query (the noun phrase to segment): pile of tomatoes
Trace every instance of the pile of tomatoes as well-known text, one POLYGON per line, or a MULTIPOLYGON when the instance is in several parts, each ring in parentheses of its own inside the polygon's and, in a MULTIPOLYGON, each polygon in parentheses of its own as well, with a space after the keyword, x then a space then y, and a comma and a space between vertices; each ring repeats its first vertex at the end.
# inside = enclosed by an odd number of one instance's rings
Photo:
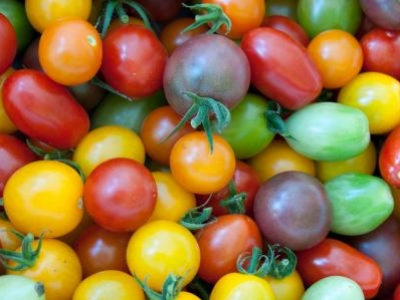
POLYGON ((400 18, 400 5, 397 1, 359 0, 207 0, 193 1, 171 0, 2 0, 0 8, 0 299, 41 299, 54 300, 115 299, 220 300, 237 299, 294 300, 400 299, 400 18))

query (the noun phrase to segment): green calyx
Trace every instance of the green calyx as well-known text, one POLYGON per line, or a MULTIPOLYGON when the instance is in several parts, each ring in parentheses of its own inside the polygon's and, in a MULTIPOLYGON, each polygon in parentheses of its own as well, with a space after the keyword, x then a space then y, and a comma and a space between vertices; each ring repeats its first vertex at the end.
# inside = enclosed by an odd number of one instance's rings
POLYGON ((246 212, 244 203, 248 195, 244 192, 238 193, 235 184, 233 180, 231 180, 228 186, 229 193, 227 198, 221 200, 219 203, 220 206, 227 208, 230 214, 243 214, 246 212))
POLYGON ((212 216, 212 208, 210 207, 198 206, 188 211, 179 222, 179 224, 180 224, 191 231, 195 231, 203 228, 216 220, 216 218, 212 216))
POLYGON ((182 289, 184 277, 180 276, 176 276, 172 274, 169 275, 163 284, 161 294, 153 290, 147 285, 146 280, 142 281, 136 276, 134 277, 145 293, 147 297, 151 300, 175 300, 182 289))

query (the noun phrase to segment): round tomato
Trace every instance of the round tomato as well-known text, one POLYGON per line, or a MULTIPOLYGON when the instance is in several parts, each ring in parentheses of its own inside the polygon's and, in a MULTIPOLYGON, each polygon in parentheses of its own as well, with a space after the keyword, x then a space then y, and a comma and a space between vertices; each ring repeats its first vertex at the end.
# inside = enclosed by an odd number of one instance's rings
POLYGON ((276 138, 261 152, 248 160, 249 165, 255 170, 263 182, 277 174, 286 171, 299 171, 315 176, 316 171, 315 166, 315 162, 312 160, 295 151, 284 139, 276 138))
POLYGON ((257 225, 253 219, 243 214, 230 214, 219 216, 216 220, 195 233, 201 253, 201 260, 198 272, 199 277, 209 283, 214 284, 222 277, 227 274, 237 270, 236 264, 238 259, 241 254, 252 251, 253 247, 262 248, 263 244, 261 233, 257 225))
POLYGON ((112 231, 123 232, 134 231, 146 222, 152 214, 156 203, 157 193, 157 187, 154 179, 149 170, 141 163, 129 158, 117 157, 118 158, 109 159, 99 164, 89 175, 86 180, 84 185, 83 198, 85 207, 95 222, 104 228, 112 231))
POLYGON ((182 219, 187 212, 191 209, 194 209, 196 205, 196 199, 194 194, 186 190, 177 183, 170 172, 156 171, 152 172, 157 188, 157 197, 155 207, 148 221, 159 220, 169 220, 177 222, 182 219))
POLYGON ((126 260, 126 251, 127 245, 131 236, 131 232, 112 232, 94 223, 93 225, 85 229, 77 238, 74 243, 73 248, 79 257, 82 264, 82 273, 84 278, 101 271, 110 270, 118 270, 128 273, 129 271, 126 260))
POLYGON ((267 276, 266 279, 270 285, 272 289, 277 300, 298 300, 302 299, 302 297, 305 291, 305 287, 301 277, 296 269, 293 272, 281 279, 274 278, 270 276, 267 276))
POLYGON ((44 71, 50 78, 59 83, 66 86, 73 86, 85 83, 93 78, 97 73, 100 68, 102 60, 102 43, 100 35, 96 28, 87 21, 79 19, 66 18, 53 22, 47 26, 40 37, 38 53, 40 64, 44 71))
POLYGON ((307 50, 311 57, 314 61, 322 77, 322 81, 324 88, 330 89, 334 89, 342 87, 356 76, 361 70, 363 63, 363 52, 360 44, 354 36, 346 31, 338 29, 333 29, 331 30, 323 31, 314 37, 307 46, 307 50))
MULTIPOLYGON (((12 274, 21 275, 43 283, 45 291, 46 300, 70 300, 76 288, 82 279, 82 270, 80 261, 77 255, 72 248, 63 242, 56 239, 49 239, 45 238, 42 243, 40 253, 35 260, 33 265, 28 268, 18 271, 7 270, 7 274, 12 274)), ((39 241, 37 239, 31 243, 33 249, 37 249, 39 241)), ((9 263, 12 267, 18 265, 14 262, 10 261, 9 263)), ((22 251, 19 247, 16 251, 22 251)))
POLYGON ((104 270, 91 275, 78 284, 73 294, 72 300, 77 300, 100 299, 99 296, 104 299, 125 300, 131 299, 140 300, 146 300, 143 290, 132 276, 124 272, 117 270, 104 270))
POLYGON ((196 131, 183 136, 176 142, 171 151, 170 160, 170 168, 173 177, 182 187, 191 192, 199 194, 209 194, 218 191, 227 185, 232 178, 235 170, 236 159, 233 151, 230 145, 219 135, 213 134, 214 149, 211 153, 210 145, 205 132, 196 131))
POLYGON ((141 25, 132 24, 128 24, 116 28, 108 33, 103 40, 103 58, 100 71, 104 78, 105 82, 118 91, 129 97, 135 99, 148 96, 162 89, 162 79, 164 70, 168 55, 163 45, 154 33, 149 29, 141 25))
POLYGON ((53 81, 46 75, 38 70, 28 69, 18 69, 8 76, 4 83, 2 91, 4 109, 12 121, 19 130, 31 138, 39 140, 59 149, 66 149, 75 147, 83 136, 88 132, 90 123, 88 114, 82 106, 76 101, 67 88, 53 81))
POLYGON ((14 226, 23 233, 32 233, 36 236, 40 236, 44 232, 46 237, 59 237, 73 230, 79 223, 83 216, 83 205, 82 201, 83 183, 82 179, 76 171, 71 167, 61 162, 52 160, 40 160, 25 164, 12 174, 5 186, 3 194, 4 207, 8 217, 14 226))
POLYGON ((21 246, 21 239, 15 235, 12 231, 17 231, 17 230, 13 224, 8 220, 4 219, 0 216, 0 249, 12 250, 16 250, 17 248, 21 246))
POLYGON ((209 300, 228 300, 232 299, 243 300, 249 299, 270 300, 276 300, 273 290, 268 282, 262 278, 258 277, 254 275, 237 273, 228 273, 218 280, 212 289, 209 300))
POLYGON ((32 25, 38 32, 42 33, 46 27, 54 21, 58 19, 69 17, 75 17, 83 20, 87 20, 90 14, 92 4, 92 0, 25 0, 25 8, 27 16, 29 21, 32 25))
POLYGON ((144 163, 145 157, 145 150, 142 142, 139 136, 133 131, 125 127, 117 125, 106 125, 92 130, 85 135, 79 143, 74 151, 72 159, 79 165, 85 175, 88 176, 97 165, 109 159, 119 157, 124 157, 133 159, 141 163, 144 163))
POLYGON ((0 75, 4 72, 10 67, 11 67, 14 60, 16 56, 17 50, 17 36, 12 24, 5 15, 0 12, 0 35, 2 36, 0 46, 2 50, 2 54, 0 57, 0 75))
POLYGON ((200 251, 198 243, 192 233, 187 229, 181 225, 173 221, 163 220, 156 220, 145 224, 134 232, 128 244, 127 253, 127 260, 130 271, 140 280, 156 291, 161 291, 165 281, 170 274, 183 277, 182 285, 185 286, 192 281, 198 270, 200 263, 200 251))
POLYGON ((14 124, 10 119, 10 118, 6 112, 3 103, 3 98, 1 90, 3 89, 3 86, 4 82, 7 78, 9 76, 15 71, 14 68, 10 68, 3 72, 0 76, 0 133, 7 134, 15 133, 17 131, 17 127, 14 124))
POLYGON ((371 134, 384 134, 389 132, 395 127, 400 124, 400 82, 392 76, 377 72, 363 72, 358 75, 341 89, 338 95, 337 102, 360 109, 367 117, 371 134))

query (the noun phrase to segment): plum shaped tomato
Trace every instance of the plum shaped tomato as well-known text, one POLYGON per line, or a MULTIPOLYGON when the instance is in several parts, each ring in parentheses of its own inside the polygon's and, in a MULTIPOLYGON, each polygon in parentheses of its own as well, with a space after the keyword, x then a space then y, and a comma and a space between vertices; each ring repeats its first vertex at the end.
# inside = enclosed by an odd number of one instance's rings
POLYGON ((6 16, 0 13, 0 31, 1 39, 0 46, 2 50, 0 57, 0 74, 6 71, 12 64, 17 52, 17 38, 16 33, 11 23, 6 16))

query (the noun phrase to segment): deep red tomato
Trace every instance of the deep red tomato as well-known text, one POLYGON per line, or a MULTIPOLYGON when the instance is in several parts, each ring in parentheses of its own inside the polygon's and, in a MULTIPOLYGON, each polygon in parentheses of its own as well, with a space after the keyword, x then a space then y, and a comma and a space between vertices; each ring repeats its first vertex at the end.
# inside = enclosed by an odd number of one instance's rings
POLYGON ((308 54, 306 48, 285 33, 277 29, 268 27, 261 27, 252 30, 245 35, 242 40, 241 46, 250 62, 251 72, 251 82, 263 95, 276 101, 285 108, 294 110, 302 107, 316 99, 322 89, 322 79, 314 63, 308 54))
POLYGON ((11 23, 6 16, 0 13, 0 37, 1 35, 0 44, 1 53, 0 58, 0 74, 6 71, 12 64, 17 52, 17 38, 16 33, 11 23))
POLYGON ((400 80, 400 32, 396 30, 391 30, 380 28, 374 28, 363 35, 360 41, 364 57, 363 68, 366 71, 374 71, 384 73, 392 76, 400 80))
POLYGON ((271 27, 279 30, 287 34, 296 40, 300 42, 303 46, 307 46, 309 42, 309 38, 307 34, 300 24, 291 18, 287 16, 279 15, 273 15, 265 18, 261 26, 271 27))
POLYGON ((161 22, 165 22, 170 20, 177 16, 182 6, 181 4, 182 0, 165 0, 161 1, 157 0, 137 0, 137 2, 143 5, 143 6, 152 17, 154 21, 161 22))
POLYGON ((142 225, 150 218, 155 207, 157 195, 157 187, 154 179, 150 171, 142 164, 132 159, 128 158, 117 157, 105 161, 98 165, 88 176, 85 183, 83 196, 84 204, 88 212, 96 223, 108 230, 120 232, 132 231, 138 228, 142 225))
POLYGON ((82 270, 84 278, 98 272, 105 270, 118 270, 129 273, 129 270, 126 259, 126 249, 132 233, 130 232, 114 232, 107 230, 96 224, 94 224, 83 231, 76 240, 73 247, 79 258, 82 264, 82 270))
POLYGON ((8 179, 17 169, 30 162, 35 160, 37 158, 35 154, 31 151, 23 141, 14 136, 5 134, 0 134, 0 197, 3 193, 4 186, 8 179))
POLYGON ((400 282, 399 282, 396 287, 393 295, 393 300, 400 300, 400 282))
POLYGON ((89 130, 90 123, 88 114, 83 107, 79 104, 65 87, 54 82, 46 75, 40 71, 27 69, 20 69, 12 73, 6 80, 3 87, 3 103, 5 111, 18 129, 32 139, 36 139, 46 143, 56 148, 63 149, 72 148, 76 146, 81 139, 89 130))
POLYGON ((331 238, 327 238, 319 244, 307 250, 296 252, 297 258, 297 269, 306 285, 310 285, 319 280, 328 276, 335 275, 340 275, 345 276, 357 282, 362 289, 366 299, 371 299, 376 295, 382 283, 382 272, 376 261, 361 252, 348 244, 339 240, 331 238))
POLYGON ((400 126, 397 126, 387 135, 381 148, 379 153, 378 160, 378 164, 380 173, 384 180, 392 186, 400 189, 400 126))
POLYGON ((201 258, 200 266, 198 272, 198 276, 202 279, 210 283, 216 283, 219 278, 226 274, 236 271, 236 263, 239 255, 248 252, 250 253, 253 247, 257 247, 262 248, 262 239, 261 234, 255 222, 248 216, 240 214, 231 214, 219 216, 216 221, 199 230, 195 233, 200 248, 201 258))
POLYGON ((128 24, 125 26, 120 26, 109 32, 105 37, 103 41, 103 59, 101 67, 101 73, 108 84, 118 91, 132 98, 146 97, 161 89, 163 74, 168 55, 166 50, 155 34, 144 26, 133 24, 128 24))
MULTIPOLYGON (((219 216, 230 212, 229 208, 231 204, 228 206, 221 205, 221 201, 225 200, 234 195, 238 195, 244 192, 244 201, 243 206, 246 214, 252 216, 253 212, 253 204, 256 193, 261 185, 261 180, 258 174, 250 165, 243 161, 237 160, 234 174, 231 183, 232 187, 235 191, 230 192, 230 184, 226 186, 221 190, 209 195, 196 195, 197 204, 200 205, 207 203, 206 207, 212 207, 212 212, 214 216, 219 216)), ((232 207, 235 211, 235 206, 232 207)))

